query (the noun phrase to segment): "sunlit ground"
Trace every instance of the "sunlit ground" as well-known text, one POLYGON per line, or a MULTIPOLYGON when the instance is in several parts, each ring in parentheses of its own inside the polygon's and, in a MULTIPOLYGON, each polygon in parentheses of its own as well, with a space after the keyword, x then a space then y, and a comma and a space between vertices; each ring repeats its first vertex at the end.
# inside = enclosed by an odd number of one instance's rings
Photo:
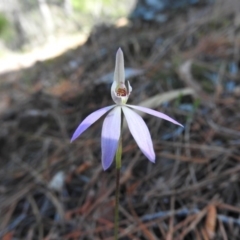
POLYGON ((55 38, 43 45, 35 48, 32 50, 25 53, 19 53, 9 52, 0 58, 0 73, 7 72, 5 71, 15 70, 28 67, 32 65, 37 61, 41 61, 58 56, 64 52, 69 49, 74 48, 84 43, 87 37, 87 33, 79 33, 81 34, 77 34, 68 36, 63 36, 60 38, 55 38))

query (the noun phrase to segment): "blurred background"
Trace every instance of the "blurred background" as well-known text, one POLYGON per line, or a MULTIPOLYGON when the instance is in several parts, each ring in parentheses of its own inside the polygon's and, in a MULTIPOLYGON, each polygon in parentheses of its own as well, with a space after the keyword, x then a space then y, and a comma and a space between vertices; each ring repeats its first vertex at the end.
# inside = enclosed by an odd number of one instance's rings
POLYGON ((238 240, 240 233, 240 157, 240 73, 240 0, 234 0, 35 0, 0 0, 0 210, 0 239, 47 240, 63 239, 70 240, 113 240, 113 224, 115 177, 114 164, 105 173, 101 166, 101 149, 100 144, 102 119, 89 128, 79 139, 70 144, 72 134, 81 121, 92 112, 102 107, 113 104, 110 94, 117 48, 122 47, 125 59, 125 73, 133 88, 129 103, 148 107, 165 113, 183 124, 183 128, 147 115, 142 115, 151 133, 156 154, 156 164, 150 163, 141 152, 126 127, 123 133, 123 162, 121 174, 120 213, 120 240, 154 240, 158 239, 175 240, 238 240))
POLYGON ((118 19, 122 17, 126 17, 130 12, 135 4, 135 0, 128 1, 124 0, 119 3, 115 0, 94 0, 90 1, 80 0, 56 0, 51 1, 43 0, 30 0, 22 1, 14 0, 8 1, 2 0, 0 3, 0 62, 1 64, 0 71, 6 69, 13 69, 13 60, 16 65, 21 65, 25 66, 30 64, 39 59, 45 59, 57 55, 67 49, 76 46, 85 39, 95 25, 105 24, 108 25, 112 24, 118 19), (24 62, 25 55, 25 64, 24 62))

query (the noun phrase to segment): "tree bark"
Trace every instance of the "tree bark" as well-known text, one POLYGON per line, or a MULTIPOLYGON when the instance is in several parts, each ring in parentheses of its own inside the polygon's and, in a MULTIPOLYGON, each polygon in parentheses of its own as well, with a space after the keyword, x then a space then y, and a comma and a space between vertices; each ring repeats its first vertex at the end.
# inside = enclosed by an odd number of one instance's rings
POLYGON ((46 25, 46 29, 49 36, 51 36, 53 34, 54 30, 54 24, 50 8, 49 7, 46 0, 38 0, 39 8, 42 15, 44 21, 46 25))

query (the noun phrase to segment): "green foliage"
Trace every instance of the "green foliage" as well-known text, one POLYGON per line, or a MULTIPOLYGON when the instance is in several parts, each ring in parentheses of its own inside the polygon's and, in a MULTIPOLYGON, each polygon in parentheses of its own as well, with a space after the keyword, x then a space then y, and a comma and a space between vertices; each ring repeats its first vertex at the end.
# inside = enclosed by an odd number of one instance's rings
POLYGON ((115 18, 120 17, 127 14, 126 10, 126 6, 128 6, 127 0, 120 1, 116 0, 90 0, 92 1, 86 0, 70 0, 72 1, 72 5, 75 11, 80 12, 85 14, 89 14, 93 16, 95 15, 98 16, 107 16, 115 18))
POLYGON ((4 15, 0 13, 0 36, 6 32, 9 26, 8 20, 7 19, 4 15))
POLYGON ((112 0, 90 0, 92 1, 86 0, 72 0, 72 4, 75 10, 77 10, 83 12, 88 13, 93 11, 97 3, 98 6, 98 4, 105 5, 111 4, 112 0))
POLYGON ((7 18, 1 13, 0 14, 0 40, 2 40, 2 42, 6 43, 7 46, 13 37, 14 35, 14 33, 13 29, 7 18))

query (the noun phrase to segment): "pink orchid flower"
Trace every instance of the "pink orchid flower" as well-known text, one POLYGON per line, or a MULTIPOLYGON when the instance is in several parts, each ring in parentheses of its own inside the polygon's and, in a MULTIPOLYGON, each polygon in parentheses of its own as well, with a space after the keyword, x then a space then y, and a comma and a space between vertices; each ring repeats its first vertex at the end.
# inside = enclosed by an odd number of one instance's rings
POLYGON ((108 169, 112 163, 118 147, 118 142, 120 137, 121 129, 121 112, 123 112, 127 122, 130 131, 133 137, 137 143, 142 152, 151 162, 155 163, 155 153, 153 149, 153 145, 151 137, 148 128, 145 123, 141 116, 140 116, 135 112, 132 109, 138 110, 143 112, 171 122, 178 125, 183 126, 173 119, 166 115, 160 112, 144 107, 126 104, 132 90, 129 81, 127 88, 125 85, 124 59, 122 50, 119 48, 116 55, 116 62, 114 76, 114 80, 111 89, 111 94, 113 101, 117 104, 110 106, 104 107, 92 113, 83 120, 74 133, 71 139, 71 142, 77 138, 87 129, 95 122, 106 113, 109 112, 104 120, 102 130, 101 140, 102 156, 102 165, 104 170, 108 169))

